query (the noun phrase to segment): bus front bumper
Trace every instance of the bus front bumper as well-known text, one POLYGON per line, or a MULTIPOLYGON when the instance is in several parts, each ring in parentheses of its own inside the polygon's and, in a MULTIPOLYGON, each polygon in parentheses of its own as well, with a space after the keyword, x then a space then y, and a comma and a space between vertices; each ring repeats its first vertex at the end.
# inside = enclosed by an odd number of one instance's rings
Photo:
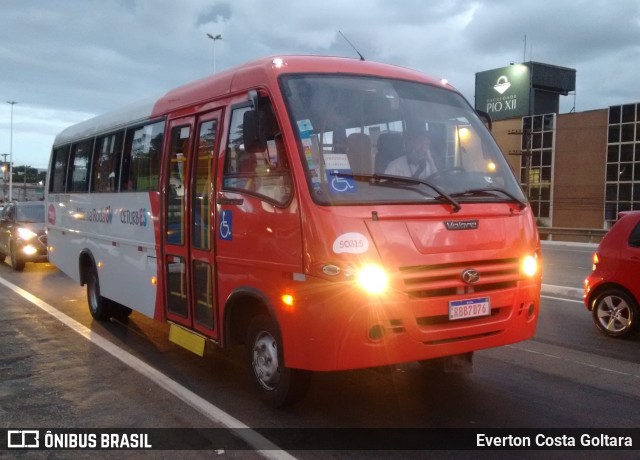
POLYGON ((517 288, 463 295, 456 298, 400 299, 389 300, 379 299, 363 302, 362 296, 346 293, 335 297, 336 303, 324 301, 291 315, 283 315, 283 337, 286 365, 290 367, 318 371, 343 370, 391 365, 405 362, 425 360, 510 344, 531 338, 535 334, 540 304, 540 283, 521 281, 517 288), (450 319, 450 301, 457 304, 486 298, 490 307, 490 315, 450 319))

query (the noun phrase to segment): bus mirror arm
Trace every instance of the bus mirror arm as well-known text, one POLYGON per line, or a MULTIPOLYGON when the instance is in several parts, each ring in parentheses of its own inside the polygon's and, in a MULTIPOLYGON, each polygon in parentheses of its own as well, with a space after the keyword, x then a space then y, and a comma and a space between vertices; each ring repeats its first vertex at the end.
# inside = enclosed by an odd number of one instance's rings
POLYGON ((489 114, 485 112, 480 110, 476 110, 476 112, 480 119, 490 132, 491 130, 492 132, 492 122, 491 118, 489 114))
POLYGON ((257 91, 255 90, 250 90, 248 93, 248 98, 251 103, 252 103, 253 107, 253 108, 257 113, 258 109, 258 100, 259 100, 257 91))

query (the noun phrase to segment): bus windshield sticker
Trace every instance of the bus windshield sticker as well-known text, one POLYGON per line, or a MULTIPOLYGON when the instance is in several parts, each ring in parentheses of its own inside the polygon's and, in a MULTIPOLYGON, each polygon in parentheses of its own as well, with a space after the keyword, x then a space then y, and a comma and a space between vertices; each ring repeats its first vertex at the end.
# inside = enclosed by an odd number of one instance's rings
POLYGON ((337 237, 333 244, 333 249, 334 253, 342 253, 361 254, 367 252, 369 248, 369 242, 366 236, 357 232, 348 232, 350 233, 345 233, 337 237))
POLYGON ((220 214, 219 236, 221 240, 232 240, 232 211, 228 210, 223 210, 220 214))
POLYGON ((335 169, 340 170, 349 170, 351 169, 348 157, 346 154, 324 153, 324 159, 325 165, 327 170, 331 170, 335 169))
POLYGON ((353 177, 345 177, 345 175, 352 175, 352 172, 347 154, 339 154, 327 153, 323 155, 326 171, 327 181, 331 193, 336 193, 340 194, 345 193, 353 193, 357 192, 357 187, 353 177))
POLYGON ((301 138, 309 138, 313 129, 311 122, 308 118, 304 120, 299 120, 297 123, 301 136, 301 138))
POLYGON ((320 167, 314 159, 314 152, 316 155, 319 151, 317 144, 314 144, 315 137, 311 135, 313 128, 310 120, 306 119, 297 122, 304 153, 305 159, 307 163, 307 168, 309 172, 313 189, 316 193, 321 191, 320 167))

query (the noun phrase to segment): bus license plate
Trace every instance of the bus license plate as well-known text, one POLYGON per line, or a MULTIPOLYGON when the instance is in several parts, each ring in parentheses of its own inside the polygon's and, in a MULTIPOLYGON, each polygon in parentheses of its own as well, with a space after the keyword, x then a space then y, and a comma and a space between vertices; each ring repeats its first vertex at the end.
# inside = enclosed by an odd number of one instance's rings
POLYGON ((478 298, 463 300, 449 302, 449 319, 454 320, 491 315, 489 296, 483 298, 478 298))

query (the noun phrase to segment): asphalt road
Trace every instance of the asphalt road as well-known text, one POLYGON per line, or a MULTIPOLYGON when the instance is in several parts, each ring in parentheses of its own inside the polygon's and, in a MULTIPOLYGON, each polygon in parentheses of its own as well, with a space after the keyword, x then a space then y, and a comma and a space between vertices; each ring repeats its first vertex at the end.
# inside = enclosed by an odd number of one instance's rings
MULTIPOLYGON (((536 338, 522 343, 476 353, 473 374, 444 376, 428 372, 414 362, 387 370, 363 370, 315 375, 307 398, 291 410, 272 410, 256 401, 246 381, 244 369, 237 357, 209 348, 202 359, 168 342, 166 326, 134 313, 126 323, 92 321, 86 306, 85 291, 48 264, 28 265, 23 273, 13 273, 8 265, 0 265, 0 331, 0 428, 35 427, 153 428, 166 427, 202 429, 236 425, 257 428, 453 428, 616 429, 640 427, 640 389, 640 336, 627 340, 612 340, 598 333, 581 301, 561 295, 577 292, 590 268, 591 247, 567 247, 554 245, 543 248, 545 293, 536 338), (38 307, 10 288, 17 285, 44 301, 38 307), (58 318, 52 316, 57 310, 66 316, 58 318)), ((193 458, 217 456, 249 458, 258 456, 312 458, 406 458, 408 452, 330 452, 303 450, 293 452, 232 450, 196 438, 209 446, 206 450, 181 452, 179 456, 193 458)), ((481 453, 439 451, 429 456, 446 458, 479 457, 481 453)), ((119 452, 123 455, 176 458, 176 452, 119 452)), ((104 452, 66 452, 70 459, 87 454, 109 456, 104 452)), ((567 452, 545 452, 545 457, 565 458, 567 452)), ((538 457, 541 452, 520 452, 518 456, 538 457)), ((51 458, 46 452, 30 452, 34 457, 51 458)), ((617 452, 621 458, 634 457, 627 452, 617 452)), ((509 452, 494 452, 490 456, 505 455, 509 452)))

